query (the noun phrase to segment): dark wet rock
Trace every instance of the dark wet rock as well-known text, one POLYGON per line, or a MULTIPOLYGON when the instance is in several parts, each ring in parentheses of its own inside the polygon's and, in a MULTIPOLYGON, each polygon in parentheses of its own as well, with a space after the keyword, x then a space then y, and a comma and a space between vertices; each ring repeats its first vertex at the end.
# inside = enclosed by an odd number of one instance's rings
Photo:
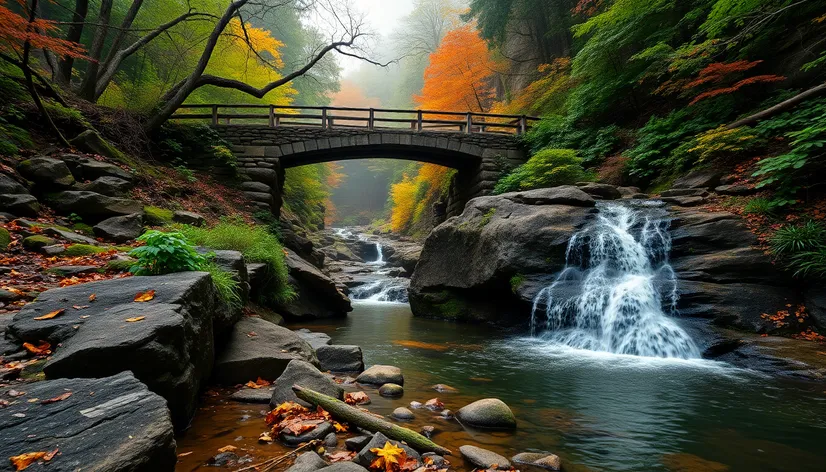
POLYGON ((394 252, 386 257, 387 263, 392 265, 396 265, 402 267, 408 275, 412 275, 421 255, 422 247, 417 244, 394 248, 394 252))
POLYGON ((411 280, 409 292, 411 307, 415 315, 455 320, 506 322, 510 324, 525 323, 530 313, 530 305, 514 295, 510 280, 516 275, 555 274, 564 267, 566 249, 571 235, 593 218, 595 199, 575 186, 558 187, 474 198, 469 201, 461 215, 447 220, 432 231, 425 242, 421 257, 411 280))
POLYGON ((98 271, 98 266, 53 266, 48 269, 48 272, 51 273, 63 276, 72 276, 90 273, 98 271))
POLYGON ((436 433, 436 429, 435 426, 429 425, 425 425, 420 430, 421 434, 428 438, 432 438, 435 433, 436 433))
POLYGON ((16 194, 28 194, 29 192, 27 188, 23 185, 12 178, 6 174, 0 173, 0 194, 7 194, 11 195, 16 194))
POLYGON ((43 247, 53 245, 57 243, 57 240, 41 235, 34 235, 26 237, 22 241, 22 246, 26 249, 32 251, 37 251, 43 248, 43 247))
POLYGON ((71 391, 69 398, 46 405, 39 402, 18 401, 3 409, 0 415, 0 452, 5 463, 0 469, 11 471, 8 458, 26 452, 59 450, 59 454, 44 466, 33 465, 28 469, 67 472, 80 470, 99 471, 129 471, 140 472, 173 471, 177 462, 173 429, 165 400, 149 390, 130 373, 126 372, 114 376, 97 379, 82 378, 49 380, 28 385, 23 399, 51 399, 71 391))
POLYGON ((411 420, 415 418, 413 412, 406 408, 402 407, 397 407, 392 413, 392 417, 398 420, 411 420))
POLYGON ((301 454, 295 459, 294 464, 284 472, 314 472, 327 466, 327 464, 315 451, 310 451, 301 454))
POLYGON ((251 192, 268 193, 272 193, 272 188, 268 185, 264 183, 252 181, 248 181, 240 184, 239 188, 244 191, 251 192))
POLYGON ((372 436, 368 435, 364 435, 362 436, 358 436, 346 439, 345 444, 346 449, 352 451, 360 451, 372 440, 372 436))
POLYGON ((167 399, 176 428, 187 424, 196 407, 200 388, 208 378, 214 357, 213 314, 216 306, 217 292, 207 272, 185 272, 155 277, 131 277, 88 283, 48 290, 14 316, 7 333, 16 340, 37 343, 41 340, 51 342, 55 352, 43 368, 48 379, 67 377, 103 377, 130 370, 153 391, 167 399), (155 289, 154 300, 142 303, 134 302, 135 294, 155 289), (59 309, 65 309, 66 313, 48 320, 34 320, 34 318, 59 309), (68 309, 74 305, 89 305, 81 311, 68 309), (140 321, 130 323, 125 320, 141 317, 140 321), (91 294, 97 295, 94 302, 88 301, 91 294))
POLYGON ((337 436, 335 432, 331 432, 324 437, 323 443, 325 447, 330 448, 334 448, 338 445, 337 436))
POLYGON ((139 213, 128 215, 108 218, 102 221, 93 227, 94 232, 96 236, 108 241, 112 241, 118 243, 123 243, 135 239, 141 235, 143 228, 143 216, 139 213))
POLYGON ((331 345, 331 337, 325 333, 315 332, 311 332, 309 329, 303 328, 295 331, 297 335, 309 343, 313 348, 317 350, 323 346, 331 345))
POLYGON ((510 459, 517 467, 521 466, 527 470, 536 469, 543 470, 558 471, 562 469, 561 459, 557 455, 549 453, 534 453, 527 452, 517 454, 510 459))
POLYGON ((82 217, 84 221, 97 222, 110 217, 130 215, 143 212, 143 206, 140 202, 133 200, 108 196, 93 192, 83 191, 64 191, 49 197, 49 203, 58 213, 67 215, 73 213, 82 217))
POLYGON ((345 461, 341 462, 338 462, 318 470, 320 472, 367 472, 367 469, 359 465, 352 462, 345 461))
POLYGON ((376 453, 372 452, 371 449, 384 447, 385 443, 388 442, 395 446, 400 447, 404 450, 408 458, 419 460, 421 457, 419 453, 407 445, 388 438, 383 434, 377 431, 373 436, 366 446, 364 446, 354 459, 355 463, 368 467, 377 457, 376 453))
POLYGON ((244 196, 253 201, 258 202, 265 203, 272 206, 273 201, 273 197, 271 193, 256 192, 252 192, 247 191, 243 192, 244 196))
POLYGON ((307 362, 300 360, 292 360, 282 374, 273 382, 274 390, 270 402, 270 406, 274 408, 280 404, 289 401, 296 402, 304 406, 310 407, 313 406, 302 400, 298 399, 292 389, 293 384, 308 388, 329 396, 342 400, 344 393, 343 389, 332 380, 319 371, 315 366, 307 362))
POLYGON ((343 316, 352 309, 349 298, 339 290, 334 281, 324 274, 316 267, 290 251, 287 260, 291 281, 298 291, 298 298, 289 302, 279 304, 276 308, 284 317, 297 319, 310 318, 323 318, 343 316))
POLYGON ((695 170, 686 175, 675 180, 672 185, 673 188, 713 188, 719 185, 723 175, 721 172, 712 170, 695 170))
POLYGON ((41 209, 40 203, 38 201, 34 196, 26 194, 0 194, 0 210, 10 213, 15 216, 20 216, 37 217, 41 209))
POLYGON ((605 200, 615 200, 620 198, 624 195, 614 185, 598 183, 588 183, 577 188, 594 197, 605 200))
POLYGON ((17 169, 20 174, 27 179, 34 182, 37 187, 45 191, 52 191, 71 187, 76 182, 66 163, 61 160, 48 157, 34 157, 23 161, 18 164, 17 169))
POLYGON ((246 263, 246 269, 248 276, 248 281, 250 285, 250 297, 255 298, 264 287, 266 280, 268 268, 266 263, 246 263))
POLYGON ((697 206, 703 204, 707 200, 703 197, 697 196, 679 196, 675 197, 663 197, 659 199, 664 202, 673 204, 678 206, 685 207, 697 206))
POLYGON ((362 350, 359 346, 353 345, 323 345, 316 348, 316 353, 319 360, 321 371, 342 372, 360 372, 364 370, 364 366, 362 350))
POLYGON ((259 377, 269 380, 274 380, 282 374, 292 360, 299 359, 317 365, 318 361, 311 346, 289 329, 274 324, 260 318, 248 317, 240 320, 234 327, 227 343, 216 359, 213 376, 216 381, 222 384, 241 384, 259 377))
POLYGON ((90 182, 76 185, 76 190, 90 191, 113 197, 125 195, 133 188, 134 184, 128 180, 119 177, 109 176, 102 176, 90 182))
POLYGON ((511 463, 504 457, 491 451, 470 445, 462 445, 459 449, 464 459, 474 466, 483 469, 490 469, 495 468, 499 470, 507 470, 511 468, 511 463))
POLYGON ((65 247, 61 244, 56 244, 54 245, 46 246, 40 249, 42 253, 48 256, 53 256, 61 254, 66 251, 65 247))
POLYGON ((809 313, 814 319, 817 326, 823 329, 826 329, 826 287, 815 284, 808 286, 804 292, 804 304, 808 309, 809 313))
POLYGON ((47 227, 43 229, 43 234, 51 236, 59 237, 74 243, 93 245, 100 245, 100 242, 90 237, 58 227, 47 227))
POLYGON ((185 224, 195 226, 203 226, 206 222, 206 218, 199 214, 194 212, 178 210, 174 212, 172 218, 173 222, 185 224))
POLYGON ((510 408, 501 400, 494 398, 489 398, 476 401, 458 410, 456 416, 462 424, 478 428, 497 429, 511 429, 516 428, 516 420, 510 408))
POLYGON ((756 193, 757 189, 753 188, 743 185, 722 185, 715 188, 715 192, 724 195, 740 196, 749 195, 756 193))
POLYGON ((230 399, 236 401, 244 403, 253 403, 268 404, 272 396, 273 392, 273 388, 260 388, 256 389, 247 387, 244 387, 230 395, 230 399))
POLYGON ((636 187, 626 186, 628 187, 622 186, 618 186, 617 189, 623 198, 634 198, 634 196, 642 193, 640 188, 636 187))
POLYGON ((437 384, 432 387, 432 389, 440 393, 458 393, 459 391, 455 388, 448 385, 442 384, 437 384))
POLYGON ((236 465, 240 457, 235 453, 231 451, 219 453, 212 457, 207 461, 207 464, 214 467, 227 467, 236 465))
POLYGON ((360 374, 357 378, 357 382, 365 384, 382 385, 390 383, 401 385, 404 385, 404 379, 401 371, 398 367, 383 365, 374 365, 360 374))
POLYGON ((78 168, 84 179, 91 180, 95 180, 104 177, 113 177, 128 181, 131 181, 134 177, 131 173, 115 165, 94 160, 88 160, 81 163, 78 168))
POLYGON ((671 189, 661 192, 660 197, 705 197, 709 195, 709 193, 707 190, 700 188, 679 188, 675 189, 671 189))
POLYGON ((378 392, 381 396, 385 397, 394 398, 403 396, 404 390, 402 386, 394 383, 388 383, 381 385, 378 392))
POLYGON ((325 438, 329 434, 335 432, 335 428, 330 422, 322 422, 313 429, 304 432, 298 435, 291 434, 286 428, 279 435, 279 439, 287 445, 290 446, 296 446, 313 440, 325 438))

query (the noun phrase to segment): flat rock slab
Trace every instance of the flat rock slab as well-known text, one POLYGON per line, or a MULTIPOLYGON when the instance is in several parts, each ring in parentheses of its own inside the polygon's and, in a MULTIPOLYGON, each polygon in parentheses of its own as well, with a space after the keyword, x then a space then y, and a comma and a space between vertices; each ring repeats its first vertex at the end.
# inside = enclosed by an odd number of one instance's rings
POLYGON ((35 343, 45 339, 53 346, 54 354, 43 368, 47 378, 105 377, 130 370, 152 390, 167 399, 175 426, 185 426, 194 412, 200 387, 208 378, 214 357, 213 318, 217 295, 208 272, 186 272, 154 277, 130 277, 77 285, 45 291, 37 299, 15 315, 6 332, 17 340, 35 343), (135 294, 155 289, 154 299, 147 302, 134 302, 135 294), (47 320, 33 319, 56 310, 65 310, 62 314, 47 320), (79 310, 73 309, 74 305, 88 307, 79 310), (96 297, 95 302, 88 299, 93 293, 96 297))
POLYGON ((273 388, 262 388, 256 389, 245 387, 230 395, 230 399, 236 401, 244 403, 258 403, 265 404, 269 403, 273 393, 273 388))
POLYGON ((401 371, 398 367, 383 365, 374 365, 366 370, 357 377, 357 382, 365 384, 382 385, 389 383, 400 385, 404 385, 404 379, 401 371))
POLYGON ((335 372, 360 372, 364 370, 364 366, 362 349, 358 346, 354 345, 323 345, 316 348, 316 353, 319 360, 321 370, 335 372))
POLYGON ((506 458, 493 452, 475 446, 465 445, 458 448, 465 459, 476 467, 484 469, 488 469, 495 468, 499 470, 507 470, 511 469, 510 461, 506 458))
POLYGON ((0 412, 0 471, 14 471, 7 458, 29 452, 58 450, 58 454, 45 465, 33 465, 27 470, 36 471, 67 472, 80 470, 93 471, 127 471, 140 472, 173 471, 177 460, 173 428, 165 400, 150 390, 127 372, 100 379, 62 379, 39 382, 24 386, 25 395, 16 398, 12 404, 0 412), (46 405, 40 402, 70 393, 69 397, 46 405))
POLYGON ((217 358, 214 369, 214 379, 221 384, 241 384, 259 377, 269 380, 275 380, 282 374, 292 360, 297 359, 317 364, 318 361, 311 346, 292 331, 260 318, 248 317, 241 320, 233 328, 228 342, 217 358))
POLYGON ((331 337, 324 333, 316 332, 312 332, 305 328, 301 328, 303 329, 296 330, 295 333, 310 344, 313 348, 317 350, 322 346, 331 345, 331 337))
POLYGON ((293 384, 311 389, 323 394, 342 400, 344 393, 343 389, 331 379, 322 373, 313 365, 305 361, 299 360, 292 360, 278 379, 273 383, 274 389, 270 404, 273 408, 285 402, 295 402, 307 407, 312 407, 312 405, 304 401, 297 398, 292 388, 293 384))

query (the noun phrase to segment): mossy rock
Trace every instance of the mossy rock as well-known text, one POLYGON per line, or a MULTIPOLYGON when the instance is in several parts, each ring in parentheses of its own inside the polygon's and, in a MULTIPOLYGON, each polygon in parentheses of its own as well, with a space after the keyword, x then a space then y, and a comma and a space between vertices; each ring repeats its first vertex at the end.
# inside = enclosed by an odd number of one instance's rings
POLYGON ((93 226, 83 223, 76 223, 72 225, 72 230, 76 231, 88 236, 94 236, 93 226))
POLYGON ((64 256, 71 257, 85 256, 97 254, 104 252, 108 250, 108 248, 84 244, 74 244, 67 247, 65 251, 61 254, 64 256))
POLYGON ((4 228, 0 228, 0 250, 5 250, 11 242, 11 236, 9 232, 9 231, 4 228))
POLYGON ((164 226, 172 223, 174 212, 171 210, 153 206, 144 206, 144 221, 151 226, 164 226))
POLYGON ((105 267, 105 271, 118 272, 128 272, 133 265, 137 262, 134 260, 123 259, 121 260, 112 260, 108 262, 105 267))
POLYGON ((23 247, 29 250, 38 250, 44 247, 56 244, 57 240, 41 235, 35 235, 24 238, 22 242, 23 247))

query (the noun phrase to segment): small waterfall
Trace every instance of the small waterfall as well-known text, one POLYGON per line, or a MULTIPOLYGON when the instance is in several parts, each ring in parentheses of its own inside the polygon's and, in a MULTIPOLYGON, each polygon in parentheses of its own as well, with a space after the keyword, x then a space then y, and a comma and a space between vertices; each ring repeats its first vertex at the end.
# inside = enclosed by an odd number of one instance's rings
POLYGON ((676 277, 668 261, 671 242, 665 210, 647 205, 628 206, 612 203, 598 204, 599 213, 595 222, 571 237, 566 251, 566 266, 551 285, 541 290, 534 299, 531 321, 531 333, 563 345, 581 349, 651 357, 692 358, 701 357, 698 348, 685 331, 666 315, 662 306, 667 305, 673 312, 677 299, 676 277))
POLYGON ((407 291, 407 287, 402 279, 394 278, 383 278, 351 289, 350 298, 354 300, 358 300, 378 302, 408 303, 407 291))

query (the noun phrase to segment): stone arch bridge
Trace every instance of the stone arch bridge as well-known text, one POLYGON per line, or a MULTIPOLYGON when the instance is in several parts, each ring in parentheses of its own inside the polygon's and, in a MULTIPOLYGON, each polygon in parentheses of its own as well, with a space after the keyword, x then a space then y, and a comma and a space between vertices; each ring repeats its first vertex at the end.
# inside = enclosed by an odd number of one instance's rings
POLYGON ((222 138, 230 143, 238 161, 238 171, 249 180, 241 185, 246 194, 262 208, 269 207, 275 214, 279 214, 285 169, 303 165, 342 160, 369 158, 387 158, 411 160, 436 164, 456 169, 444 211, 448 217, 460 214, 469 199, 491 193, 497 181, 504 171, 525 162, 527 156, 518 139, 537 118, 532 117, 490 114, 416 110, 392 110, 336 107, 315 107, 248 105, 185 105, 172 118, 178 120, 195 119, 209 122, 222 138))

